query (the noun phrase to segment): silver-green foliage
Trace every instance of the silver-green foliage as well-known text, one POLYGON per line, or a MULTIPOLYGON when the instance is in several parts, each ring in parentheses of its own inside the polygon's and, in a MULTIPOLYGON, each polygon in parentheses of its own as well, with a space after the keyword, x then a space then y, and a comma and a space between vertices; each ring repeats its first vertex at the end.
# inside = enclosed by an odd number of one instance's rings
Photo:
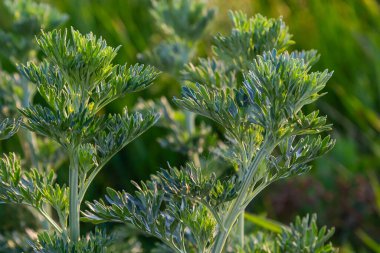
POLYGON ((90 210, 85 212, 83 220, 98 223, 109 221, 132 223, 140 230, 160 239, 177 252, 185 252, 197 249, 207 253, 214 240, 217 227, 217 223, 210 210, 215 211, 215 216, 223 208, 225 203, 236 196, 236 181, 234 177, 228 180, 218 180, 215 176, 207 177, 203 176, 200 169, 188 163, 185 167, 179 169, 170 167, 169 170, 162 170, 149 181, 136 184, 137 190, 134 195, 109 189, 106 199, 108 205, 103 201, 88 203, 90 210))
MULTIPOLYGON (((288 32, 288 28, 281 18, 276 19, 263 17, 262 15, 258 14, 253 17, 249 18, 242 11, 230 11, 229 14, 233 26, 229 35, 218 35, 213 37, 212 56, 208 58, 200 58, 196 64, 192 63, 186 65, 185 69, 182 73, 184 79, 192 82, 196 82, 210 86, 221 87, 228 87, 232 88, 241 85, 238 81, 250 68, 252 61, 256 56, 268 51, 275 49, 280 53, 286 50, 295 42, 291 39, 292 35, 288 32)), ((306 59, 311 64, 315 63, 319 57, 314 49, 309 51, 293 52, 306 59)))
POLYGON ((233 28, 230 35, 227 36, 219 35, 214 38, 214 44, 213 51, 217 58, 230 63, 235 69, 247 69, 248 65, 256 55, 259 55, 266 51, 276 49, 280 52, 282 52, 295 42, 291 40, 291 36, 288 32, 288 28, 282 20, 281 18, 277 19, 269 19, 259 14, 252 18, 247 18, 249 17, 241 11, 239 12, 229 12, 233 24, 233 28))
POLYGON ((23 171, 22 172, 20 158, 13 153, 4 156, 0 161, 0 201, 3 203, 11 203, 28 205, 34 208, 44 217, 60 232, 63 232, 60 227, 48 214, 44 204, 48 204, 55 209, 59 217, 60 224, 65 227, 68 215, 68 190, 66 186, 62 186, 62 187, 55 183, 54 173, 52 170, 48 175, 40 173, 37 169, 32 169, 28 171, 23 171))
MULTIPOLYGON (((237 169, 236 174, 218 180, 214 175, 202 175, 205 167, 201 169, 190 165, 180 171, 171 169, 162 171, 146 183, 136 185, 138 189, 135 195, 109 190, 105 202, 101 201, 88 204, 90 210, 84 213, 86 221, 92 221, 96 223, 109 221, 131 223, 141 230, 160 239, 175 252, 223 252, 233 226, 248 204, 266 187, 276 180, 304 173, 310 169, 309 163, 329 151, 335 143, 327 134, 324 138, 321 134, 332 127, 326 123, 326 117, 318 116, 318 110, 305 115, 302 110, 304 106, 314 102, 323 95, 322 90, 331 76, 330 71, 312 72, 311 67, 319 59, 315 51, 290 53, 284 50, 292 43, 286 27, 281 20, 267 19, 259 15, 250 20, 240 13, 232 13, 235 29, 230 37, 218 37, 215 49, 217 60, 201 60, 200 64, 212 64, 207 70, 189 65, 186 76, 191 80, 182 88, 182 97, 174 99, 175 103, 186 110, 209 118, 223 127, 228 144, 226 148, 218 152, 237 169), (217 84, 222 80, 234 81, 230 83, 217 84), (226 71, 217 73, 221 65, 226 71), (241 55, 248 56, 246 60, 241 55), (242 78, 242 84, 237 83, 242 78), (195 82, 203 80, 201 84, 195 82)), ((318 231, 312 230, 310 238, 319 238, 318 231)), ((301 245, 304 238, 297 237, 295 243, 301 245)), ((331 252, 322 248, 322 252, 331 252)))
POLYGON ((309 253, 314 252, 333 253, 338 252, 338 249, 333 247, 331 242, 328 242, 334 233, 334 229, 328 229, 325 227, 318 229, 316 221, 316 215, 308 216, 303 218, 297 217, 294 223, 291 224, 290 227, 283 227, 281 232, 276 235, 271 233, 259 232, 250 236, 244 246, 236 248, 234 252, 243 253, 279 253, 286 252, 309 253))
POLYGON ((95 252, 100 253, 107 253, 108 246, 112 240, 107 234, 97 229, 94 233, 90 232, 88 236, 82 238, 78 243, 74 244, 70 243, 66 240, 59 234, 55 233, 51 234, 44 232, 38 235, 38 242, 32 246, 35 253, 65 253, 70 252, 91 253, 95 252))
POLYGON ((23 76, 36 85, 38 92, 44 100, 45 104, 31 104, 26 108, 20 108, 23 119, 22 126, 59 144, 68 156, 70 164, 69 171, 70 178, 68 186, 60 186, 54 183, 55 176, 52 171, 45 174, 36 169, 28 170, 21 169, 20 162, 16 155, 5 156, 1 162, 0 183, 1 200, 6 203, 26 204, 35 208, 47 219, 55 230, 56 235, 43 235, 35 248, 36 252, 67 252, 75 249, 84 252, 103 252, 102 241, 85 243, 79 240, 80 233, 79 220, 80 205, 89 186, 97 174, 115 154, 153 125, 158 120, 158 114, 152 111, 136 112, 129 114, 126 109, 121 114, 101 115, 100 113, 107 104, 129 93, 139 91, 151 85, 159 73, 152 68, 137 64, 133 66, 121 65, 113 65, 112 61, 119 50, 108 46, 104 40, 92 34, 83 35, 72 28, 70 31, 53 30, 52 32, 44 32, 37 39, 38 45, 47 58, 41 63, 29 62, 18 67, 23 76), (55 209, 59 222, 55 222, 52 215, 44 210, 47 205, 55 209), (53 247, 56 241, 60 249, 53 247), (54 248, 44 248, 49 245, 54 248))

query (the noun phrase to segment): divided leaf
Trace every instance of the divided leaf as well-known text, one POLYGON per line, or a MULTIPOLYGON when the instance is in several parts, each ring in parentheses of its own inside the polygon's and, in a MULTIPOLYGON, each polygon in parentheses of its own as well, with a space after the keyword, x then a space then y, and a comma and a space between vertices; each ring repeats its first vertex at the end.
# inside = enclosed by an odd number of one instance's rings
POLYGON ((219 213, 224 203, 234 199, 239 188, 239 183, 234 179, 227 181, 216 180, 215 176, 207 177, 201 175, 200 169, 189 164, 182 169, 171 168, 163 170, 153 177, 151 181, 141 182, 138 186, 135 182, 137 189, 134 195, 109 189, 105 203, 103 200, 92 203, 87 202, 89 209, 85 212, 82 220, 97 223, 109 221, 133 224, 142 231, 161 240, 168 246, 178 252, 188 252, 192 248, 207 252, 211 247, 215 238, 217 225, 221 226, 221 220, 219 213))
POLYGON ((8 139, 9 138, 13 136, 18 130, 20 126, 20 119, 11 119, 7 118, 0 121, 0 140, 8 139))
POLYGON ((95 232, 92 232, 87 235, 82 237, 79 241, 75 243, 65 240, 60 234, 56 233, 49 234, 48 232, 44 232, 39 234, 36 242, 32 242, 31 244, 35 253, 66 253, 70 252, 93 253, 107 253, 107 246, 109 246, 112 240, 105 232, 98 229, 96 229, 95 232))
POLYGON ((101 160, 107 160, 124 147, 129 143, 138 137, 151 127, 158 121, 159 115, 154 112, 150 111, 144 112, 135 112, 131 114, 128 114, 126 109, 123 114, 110 115, 107 120, 104 130, 98 132, 95 136, 94 140, 98 155, 101 160))
POLYGON ((294 43, 291 39, 292 35, 288 34, 288 28, 282 20, 281 18, 277 19, 269 19, 258 14, 251 18, 248 18, 247 15, 242 12, 230 12, 230 17, 233 22, 233 28, 231 34, 227 36, 219 35, 214 38, 214 45, 213 50, 216 56, 225 62, 230 64, 239 71, 248 69, 251 62, 257 55, 260 55, 266 51, 275 49, 281 52, 285 51, 288 47, 294 43))
POLYGON ((237 253, 281 253, 285 252, 290 253, 310 253, 314 252, 323 253, 337 253, 338 249, 333 247, 331 243, 328 242, 334 233, 334 229, 327 230, 327 227, 318 228, 316 222, 316 215, 314 214, 311 216, 308 215, 302 218, 296 216, 296 221, 288 226, 290 227, 283 226, 281 232, 277 234, 261 232, 253 234, 247 237, 244 247, 239 246, 235 249, 237 253))
POLYGON ((52 171, 47 174, 43 174, 34 168, 28 171, 21 170, 21 160, 14 154, 12 153, 7 156, 5 155, 0 161, 0 202, 5 203, 24 204, 35 208, 50 222, 52 222, 56 229, 61 230, 47 214, 44 205, 47 204, 51 205, 57 212, 59 216, 61 225, 65 224, 68 216, 68 208, 69 204, 68 197, 68 189, 64 186, 62 187, 55 183, 54 172, 52 171))

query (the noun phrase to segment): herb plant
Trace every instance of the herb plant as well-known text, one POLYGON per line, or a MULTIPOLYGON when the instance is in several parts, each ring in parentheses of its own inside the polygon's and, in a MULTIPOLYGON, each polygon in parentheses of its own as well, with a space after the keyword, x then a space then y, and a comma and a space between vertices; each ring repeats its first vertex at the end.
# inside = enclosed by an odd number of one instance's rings
MULTIPOLYGON (((80 207, 86 192, 94 178, 109 160, 120 150, 152 126, 159 119, 156 113, 147 111, 129 114, 126 109, 122 114, 103 115, 102 110, 106 105, 128 93, 139 91, 151 85, 159 73, 152 68, 137 64, 132 66, 111 64, 119 49, 107 46, 106 41, 91 34, 82 35, 72 28, 70 32, 58 30, 42 33, 37 40, 37 44, 47 58, 41 63, 29 62, 18 67, 23 76, 36 85, 38 92, 44 100, 44 104, 32 104, 19 110, 23 116, 22 126, 40 135, 53 140, 61 146, 69 158, 69 182, 68 186, 55 183, 54 171, 42 172, 37 169, 25 170, 21 168, 21 162, 15 154, 10 154, 3 157, 0 163, 0 199, 5 203, 25 204, 34 208, 51 224, 56 234, 46 233, 39 235, 38 243, 34 245, 35 252, 104 252, 104 243, 107 239, 100 231, 85 239, 80 240, 80 207), (46 212, 45 206, 50 206, 56 213, 58 220, 46 212)), ((1 132, 7 133, 13 128, 9 126, 1 132)), ((6 120, 12 123, 19 121, 6 120)))
MULTIPOLYGON (((163 169, 146 182, 134 183, 137 189, 134 194, 109 189, 106 199, 87 204, 89 208, 84 214, 84 220, 99 223, 110 221, 131 224, 142 231, 161 240, 166 246, 160 246, 162 252, 208 252, 219 253, 237 247, 246 252, 263 252, 260 248, 260 243, 245 242, 243 215, 245 209, 260 192, 272 183, 280 179, 304 173, 310 170, 310 162, 329 151, 335 143, 327 134, 324 138, 321 134, 332 127, 326 123, 326 117, 319 116, 317 111, 305 114, 302 108, 314 102, 323 95, 322 90, 333 73, 326 70, 322 72, 312 72, 311 68, 318 59, 316 51, 288 52, 287 48, 293 43, 287 28, 281 19, 268 19, 259 15, 249 18, 241 12, 230 13, 234 26, 231 35, 215 37, 215 44, 213 50, 215 58, 199 60, 199 65, 189 65, 184 73, 187 81, 182 89, 182 97, 173 99, 175 103, 186 110, 206 117, 218 123, 224 130, 226 144, 218 153, 235 168, 235 173, 222 177, 217 177, 215 173, 204 173, 207 169, 206 165, 199 166, 191 162, 180 168, 171 167, 163 169), (236 229, 238 240, 229 240, 232 229, 236 229)), ((288 229, 284 229, 277 239, 272 239, 273 252, 335 252, 334 248, 326 242, 332 232, 327 232, 325 228, 317 230, 314 216, 310 222, 308 218, 296 221, 295 225, 288 229), (288 245, 298 245, 294 249, 288 245)), ((254 240, 260 240, 260 235, 255 235, 254 240)))
MULTIPOLYGON (((13 105, 16 114, 10 114, 0 122, 0 139, 10 138, 20 128, 58 145, 69 161, 69 179, 68 186, 56 182, 55 166, 43 162, 42 153, 32 157, 30 165, 14 153, 4 155, 0 161, 0 202, 26 205, 33 209, 50 224, 32 245, 34 253, 73 252, 106 252, 110 241, 108 235, 97 229, 86 237, 80 235, 80 213, 83 221, 96 223, 111 222, 126 223, 162 241, 153 252, 337 252, 328 241, 334 230, 317 229, 315 216, 299 218, 290 227, 284 226, 276 234, 260 231, 245 235, 244 210, 262 190, 277 180, 310 171, 310 162, 328 152, 335 142, 325 133, 332 127, 316 111, 305 113, 304 107, 314 102, 323 95, 322 91, 332 74, 328 71, 312 72, 312 67, 319 57, 315 51, 287 51, 293 43, 287 27, 281 19, 269 19, 259 15, 249 18, 241 12, 230 12, 234 27, 231 34, 214 36, 211 58, 201 58, 195 63, 189 63, 194 54, 193 49, 200 36, 213 16, 213 10, 206 10, 205 5, 196 1, 182 0, 178 1, 153 1, 153 15, 171 39, 162 43, 154 51, 145 53, 145 59, 183 82, 182 95, 173 102, 185 110, 184 124, 175 119, 166 126, 173 130, 172 136, 185 132, 184 138, 168 138, 166 144, 184 148, 191 161, 180 167, 170 166, 151 176, 150 180, 134 184, 137 189, 133 194, 108 188, 106 200, 87 202, 88 210, 81 212, 81 206, 87 190, 98 173, 115 154, 157 122, 159 115, 150 109, 106 115, 104 107, 128 93, 140 91, 151 85, 159 73, 153 68, 137 64, 132 66, 112 64, 119 48, 109 47, 104 40, 92 34, 83 35, 74 29, 43 32, 35 41, 46 58, 40 62, 35 59, 17 67, 28 86, 32 83, 43 100, 40 104, 32 102, 31 92, 22 103, 13 105), (206 125, 195 125, 195 115, 206 117, 220 125, 223 135, 222 144, 214 149, 214 157, 231 168, 222 174, 198 158, 200 141, 190 147, 192 137, 202 138, 212 132, 210 127, 207 131, 196 131, 206 125)), ((161 112, 168 112, 169 104, 161 103, 161 112)))

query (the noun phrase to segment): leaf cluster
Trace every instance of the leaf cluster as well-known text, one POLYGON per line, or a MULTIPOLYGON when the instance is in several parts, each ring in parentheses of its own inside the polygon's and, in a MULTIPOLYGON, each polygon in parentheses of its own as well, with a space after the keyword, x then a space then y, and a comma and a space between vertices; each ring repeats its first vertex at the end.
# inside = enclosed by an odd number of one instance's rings
POLYGON ((242 253, 278 253, 283 252, 294 253, 298 252, 307 253, 311 252, 330 253, 338 252, 338 249, 334 248, 328 240, 332 237, 335 229, 328 229, 325 227, 318 229, 315 214, 311 216, 308 215, 302 218, 296 217, 295 222, 288 227, 283 227, 281 232, 277 234, 277 235, 263 232, 259 232, 248 237, 244 248, 237 248, 235 252, 242 253))
MULTIPOLYGON (((224 127, 227 147, 218 149, 219 153, 236 168, 236 174, 220 179, 212 175, 205 177, 202 171, 188 165, 180 170, 171 168, 161 171, 149 181, 138 186, 138 191, 133 195, 123 192, 109 190, 105 200, 88 204, 90 210, 84 213, 85 221, 100 222, 111 221, 131 223, 141 230, 160 239, 175 252, 191 252, 192 248, 180 244, 180 242, 197 242, 193 246, 202 252, 221 252, 228 236, 239 215, 258 193, 274 181, 308 171, 310 162, 329 151, 334 146, 334 140, 319 135, 330 129, 325 117, 319 117, 317 111, 305 115, 302 110, 304 106, 314 102, 323 95, 322 91, 331 75, 327 70, 320 72, 311 72, 311 67, 319 58, 315 51, 287 52, 287 47, 293 43, 287 28, 281 19, 267 19, 259 15, 249 19, 241 13, 231 13, 234 29, 229 37, 219 36, 215 38, 214 58, 200 60, 201 66, 189 65, 183 75, 188 78, 180 98, 175 98, 174 102, 181 107, 193 113, 207 117, 224 127), (197 230, 189 220, 197 221, 200 214, 203 220, 199 222, 197 230), (185 237, 187 230, 192 237, 185 237), (206 228, 202 232, 199 228, 206 228)), ((293 240, 288 232, 284 232, 284 242, 293 240)), ((311 235, 323 238, 324 230, 320 234, 314 229, 311 235)), ((285 251, 278 252, 287 252, 288 247, 279 244, 285 251)))
POLYGON ((250 66, 247 66, 255 56, 260 55, 266 51, 275 49, 282 53, 287 48, 295 42, 291 40, 291 36, 288 32, 288 28, 281 18, 277 19, 269 19, 259 14, 249 19, 243 12, 239 11, 240 12, 230 12, 229 14, 233 24, 233 28, 230 35, 227 36, 219 35, 214 38, 214 45, 213 49, 214 53, 218 59, 221 59, 225 62, 231 62, 233 67, 237 69, 246 69, 250 66))
MULTIPOLYGON (((184 80, 216 87, 229 87, 231 88, 238 87, 243 75, 247 73, 251 66, 253 59, 267 51, 276 50, 281 53, 288 49, 295 42, 291 40, 292 35, 289 33, 288 28, 281 18, 276 19, 272 18, 269 19, 259 14, 249 18, 242 11, 230 11, 229 14, 233 26, 229 35, 223 35, 219 34, 213 37, 212 57, 207 58, 200 58, 196 64, 190 63, 187 65, 182 73, 184 80)), ((300 55, 306 55, 316 61, 318 58, 316 51, 312 50, 307 52, 301 51, 300 55)))
POLYGON ((63 228, 66 224, 68 215, 68 190, 66 186, 62 186, 62 187, 55 183, 54 171, 52 171, 48 174, 43 174, 34 168, 26 171, 21 168, 21 160, 15 154, 11 153, 11 154, 3 156, 0 161, 0 201, 3 203, 8 203, 23 204, 34 208, 52 224, 57 231, 62 232, 60 224, 63 228), (55 221, 48 216, 46 208, 46 204, 47 204, 54 208, 59 217, 60 225, 56 224, 55 221))
MULTIPOLYGON (((294 141, 296 136, 320 133, 330 129, 325 117, 318 117, 317 111, 306 116, 301 112, 302 107, 313 102, 321 96, 320 92, 331 75, 328 71, 310 73, 310 62, 308 62, 297 53, 290 54, 286 52, 281 54, 274 50, 256 57, 248 73, 245 78, 243 87, 234 89, 227 88, 223 89, 216 89, 200 84, 183 86, 181 99, 174 99, 177 104, 186 109, 207 117, 222 125, 226 130, 228 135, 234 139, 237 145, 243 146, 247 131, 254 126, 263 131, 252 131, 254 140, 270 139, 271 144, 276 146, 286 139, 291 137, 294 141)), ((329 140, 325 139, 323 144, 328 151, 329 140)), ((262 143, 258 141, 254 144, 258 149, 262 143)))
POLYGON ((109 188, 105 203, 103 200, 92 203, 87 203, 89 210, 85 212, 83 220, 98 223, 109 221, 131 223, 144 232, 160 239, 176 252, 188 252, 192 249, 197 249, 207 253, 213 242, 218 222, 220 226, 219 212, 223 209, 225 203, 235 198, 239 187, 239 182, 234 178, 225 181, 217 179, 215 175, 207 176, 203 175, 200 169, 191 164, 179 169, 171 167, 167 170, 162 170, 148 181, 139 185, 135 184, 138 190, 132 195, 125 192, 117 192, 109 188))
MULTIPOLYGON (((70 31, 55 30, 51 32, 43 32, 37 39, 37 43, 46 58, 43 62, 29 62, 18 67, 23 76, 29 81, 36 84, 38 92, 44 100, 42 104, 29 104, 27 108, 19 109, 23 117, 22 126, 59 144, 70 158, 70 188, 56 184, 54 171, 49 168, 42 172, 41 168, 26 171, 21 169, 21 161, 13 155, 5 156, 0 164, 0 197, 2 202, 28 205, 34 208, 50 223, 57 233, 53 235, 43 233, 34 247, 35 252, 105 252, 102 242, 106 242, 106 237, 102 234, 90 236, 90 240, 78 241, 72 238, 72 217, 79 216, 80 205, 91 182, 108 161, 119 151, 158 121, 158 114, 152 111, 128 113, 126 108, 123 113, 110 115, 100 115, 106 105, 128 93, 140 91, 151 85, 160 72, 151 67, 137 64, 132 66, 122 65, 113 65, 112 61, 116 55, 118 48, 109 47, 103 39, 90 34, 83 35, 72 28, 70 31), (59 222, 58 224, 48 211, 50 205, 56 212, 59 222), (71 174, 76 169, 75 185, 72 182, 71 174), (78 213, 70 211, 76 202, 78 213), (67 223, 70 216, 70 224, 67 223)), ((6 137, 12 133, 11 122, 7 120, 1 123, 1 134, 6 137)), ((57 147, 42 142, 43 151, 53 155, 57 147)), ((37 157, 43 154, 39 152, 37 157)))
MULTIPOLYGON (((38 44, 46 55, 46 61, 40 64, 30 63, 19 67, 22 74, 29 80, 37 84, 38 91, 45 100, 48 106, 33 105, 21 110, 26 119, 25 126, 31 130, 53 139, 65 147, 76 146, 83 142, 90 142, 99 132, 110 130, 106 118, 97 114, 105 106, 114 100, 123 96, 128 93, 138 91, 151 85, 158 74, 154 69, 140 65, 128 66, 113 65, 111 62, 116 55, 117 50, 108 46, 102 38, 97 38, 92 34, 83 35, 71 28, 71 38, 66 29, 64 32, 56 30, 42 35, 38 40, 38 44)), ((107 119, 116 122, 117 115, 114 119, 107 119)), ((147 115, 147 120, 151 116, 147 115)))
POLYGON ((318 111, 305 116, 301 110, 303 106, 312 102, 320 97, 319 93, 326 83, 330 75, 327 71, 309 73, 311 64, 304 59, 305 55, 297 53, 290 54, 286 52, 279 54, 274 50, 256 57, 246 78, 243 87, 234 89, 226 88, 217 89, 198 84, 194 85, 190 84, 182 88, 182 98, 174 100, 178 105, 186 109, 209 118, 220 124, 226 131, 226 137, 229 142, 228 149, 219 149, 219 153, 236 168, 244 186, 238 193, 240 204, 231 203, 232 209, 226 209, 221 216, 226 217, 233 215, 234 209, 238 210, 247 206, 258 193, 274 181, 283 178, 304 173, 310 169, 308 163, 329 151, 334 146, 334 141, 328 136, 323 138, 315 135, 330 129, 325 117, 318 117, 318 111))
POLYGON ((192 53, 190 45, 184 41, 178 38, 173 38, 169 40, 162 41, 158 44, 152 49, 144 52, 143 54, 139 55, 140 60, 146 62, 155 66, 165 73, 168 73, 174 76, 178 76, 183 67, 189 62, 192 57, 193 51, 192 53))
POLYGON ((111 244, 112 240, 105 232, 98 229, 96 229, 95 232, 91 232, 86 236, 82 237, 80 241, 79 241, 74 244, 64 240, 60 234, 54 233, 50 234, 47 232, 40 233, 36 242, 31 244, 35 253, 65 253, 70 252, 93 253, 104 253, 108 252, 107 247, 111 244))

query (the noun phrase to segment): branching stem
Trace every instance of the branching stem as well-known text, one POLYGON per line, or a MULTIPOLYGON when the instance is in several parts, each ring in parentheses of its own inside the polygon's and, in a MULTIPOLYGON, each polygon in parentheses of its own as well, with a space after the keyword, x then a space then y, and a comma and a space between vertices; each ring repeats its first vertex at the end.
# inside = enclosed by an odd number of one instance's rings
POLYGON ((123 148, 124 148, 124 146, 119 149, 116 150, 113 154, 109 156, 105 159, 93 170, 85 181, 83 185, 79 190, 79 194, 78 198, 79 200, 79 204, 81 204, 83 200, 87 190, 90 185, 96 176, 110 159, 123 148))
POLYGON ((58 233, 62 233, 63 231, 61 227, 47 214, 45 210, 39 210, 39 212, 52 226, 58 233))
POLYGON ((215 245, 212 252, 215 253, 221 253, 223 249, 229 234, 236 220, 241 213, 244 209, 243 203, 245 202, 247 195, 249 189, 252 183, 254 175, 258 168, 268 151, 267 141, 264 141, 255 157, 253 161, 250 165, 248 169, 248 173, 243 184, 242 188, 239 193, 237 199, 231 203, 230 209, 228 211, 225 217, 224 225, 227 231, 221 231, 216 239, 215 245))

